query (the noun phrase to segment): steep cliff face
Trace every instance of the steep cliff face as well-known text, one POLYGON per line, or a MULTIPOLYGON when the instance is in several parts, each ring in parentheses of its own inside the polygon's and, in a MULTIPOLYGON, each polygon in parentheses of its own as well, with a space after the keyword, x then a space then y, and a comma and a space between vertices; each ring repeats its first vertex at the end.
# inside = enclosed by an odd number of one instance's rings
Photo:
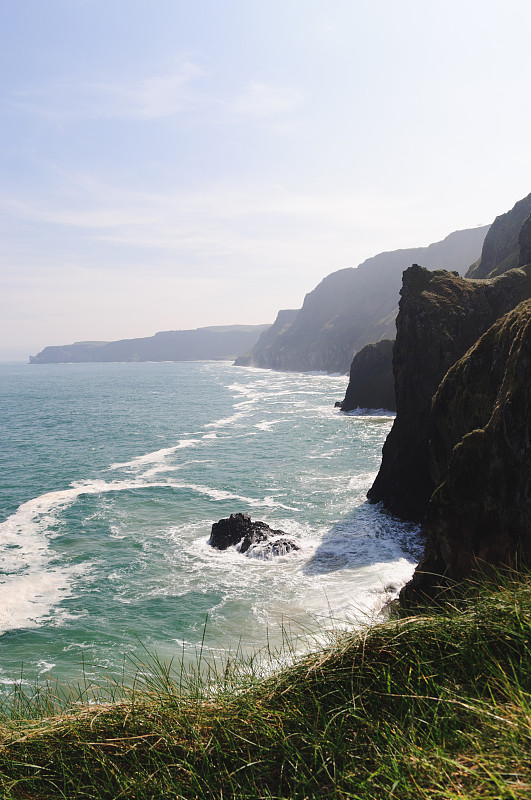
POLYGON ((350 377, 345 397, 341 405, 341 410, 350 411, 357 408, 368 409, 386 409, 392 411, 396 411, 396 404, 392 363, 394 341, 385 339, 375 343, 368 344, 356 354, 351 364, 350 377))
POLYGON ((526 300, 496 322, 447 373, 433 400, 431 435, 432 475, 436 488, 431 498, 424 526, 427 536, 426 552, 412 580, 402 592, 402 600, 407 603, 423 594, 434 594, 441 575, 451 580, 459 580, 471 574, 472 570, 490 565, 531 565, 531 300, 526 300))
POLYGON ((465 277, 469 278, 482 279, 493 277, 501 274, 523 263, 530 263, 526 261, 519 261, 519 235, 524 221, 531 213, 531 193, 528 196, 517 202, 511 210, 497 217, 491 226, 485 238, 480 259, 470 267, 465 277))
POLYGON ((380 254, 367 260, 357 267, 340 270, 329 275, 311 292, 306 295, 303 306, 289 325, 261 341, 244 357, 237 360, 237 365, 248 365, 286 371, 321 371, 344 373, 349 371, 354 353, 362 349, 366 344, 394 336, 398 297, 402 273, 413 261, 421 260, 428 268, 445 267, 464 271, 479 254, 489 226, 454 232, 443 240, 426 247, 394 251, 380 254))
POLYGON ((431 404, 432 398, 448 370, 498 318, 531 296, 531 266, 513 270, 494 279, 482 281, 468 280, 447 271, 430 271, 415 265, 404 272, 393 359, 397 409, 397 417, 384 446, 381 468, 368 496, 372 502, 382 501, 389 510, 403 518, 418 521, 424 517, 430 497, 435 487, 430 468, 431 404))
POLYGON ((290 328, 299 312, 298 310, 280 310, 275 321, 272 326, 266 329, 252 348, 246 353, 238 357, 233 364, 236 366, 249 366, 253 367, 258 366, 254 354, 255 350, 262 354, 263 360, 267 361, 269 358, 269 351, 274 347, 277 340, 283 334, 290 328))
POLYGON ((531 263, 531 214, 523 223, 519 236, 519 247, 520 251, 519 258, 519 266, 523 266, 527 264, 531 263))
POLYGON ((346 373, 350 366, 354 352, 370 341, 392 334, 394 326, 394 311, 398 294, 397 279, 380 286, 378 275, 347 268, 333 273, 325 278, 314 290, 306 295, 303 305, 290 326, 268 341, 266 348, 260 341, 250 354, 251 363, 255 366, 283 371, 322 371, 346 373))

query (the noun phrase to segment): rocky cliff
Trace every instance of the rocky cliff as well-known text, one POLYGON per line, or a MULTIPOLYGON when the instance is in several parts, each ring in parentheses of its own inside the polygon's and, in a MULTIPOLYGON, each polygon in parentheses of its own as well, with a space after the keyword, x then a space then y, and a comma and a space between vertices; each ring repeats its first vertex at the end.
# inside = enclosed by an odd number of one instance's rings
POLYGON ((523 266, 527 264, 531 263, 531 214, 523 223, 519 236, 519 266, 523 266))
POLYGON ((394 341, 385 339, 375 343, 368 344, 355 355, 351 365, 349 382, 345 397, 341 405, 341 411, 351 411, 358 408, 363 409, 385 409, 391 411, 396 411, 396 404, 392 361, 394 341))
POLYGON ((278 332, 259 342, 247 356, 238 358, 237 364, 288 371, 319 371, 345 373, 349 371, 354 353, 360 350, 367 344, 385 338, 394 338, 398 297, 402 273, 412 262, 420 260, 428 268, 445 267, 464 271, 480 252, 489 226, 454 232, 443 240, 426 247, 401 250, 383 253, 367 260, 357 267, 340 270, 326 277, 313 291, 306 295, 303 305, 288 326, 278 325, 278 332))
POLYGON ((238 357, 234 362, 235 366, 259 366, 255 362, 254 350, 261 353, 264 360, 268 360, 269 356, 270 350, 275 347, 277 339, 285 333, 290 328, 300 310, 280 310, 274 323, 261 334, 258 340, 248 352, 238 357))
POLYGON ((432 475, 436 488, 430 501, 424 526, 427 537, 426 552, 412 580, 402 592, 402 601, 407 603, 421 595, 433 595, 437 590, 441 576, 453 581, 461 580, 477 568, 484 569, 488 565, 520 567, 531 565, 531 300, 526 300, 496 322, 449 370, 438 389, 433 401, 431 433, 431 461, 432 475))
POLYGON ((389 510, 403 518, 417 521, 422 519, 435 486, 430 469, 431 401, 445 374, 498 318, 531 296, 531 266, 512 270, 496 278, 484 281, 468 280, 448 271, 431 272, 415 264, 404 272, 393 359, 397 410, 397 416, 383 449, 381 468, 368 496, 372 502, 382 501, 389 510))
POLYGON ((160 332, 151 337, 128 339, 112 342, 81 342, 70 345, 47 347, 35 356, 30 356, 30 364, 86 362, 177 361, 188 360, 233 359, 236 354, 252 347, 269 325, 231 326, 207 327, 198 329, 160 332))
MULTIPOLYGON (((497 217, 487 233, 479 260, 472 265, 466 274, 466 277, 480 279, 493 277, 519 265, 519 253, 520 249, 519 236, 524 221, 531 213, 531 193, 529 195, 516 203, 513 209, 497 217)), ((529 263, 528 260, 520 263, 529 263)))

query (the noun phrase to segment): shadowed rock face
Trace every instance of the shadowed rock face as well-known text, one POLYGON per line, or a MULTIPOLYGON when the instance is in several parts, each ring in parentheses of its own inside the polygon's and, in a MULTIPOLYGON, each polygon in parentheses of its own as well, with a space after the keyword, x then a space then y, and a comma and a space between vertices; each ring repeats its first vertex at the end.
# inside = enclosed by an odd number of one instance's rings
POLYGON ((405 519, 420 521, 426 512, 430 497, 435 487, 430 468, 431 401, 447 371, 498 318, 531 296, 531 267, 512 270, 496 278, 484 281, 468 280, 443 270, 431 272, 415 264, 404 272, 393 359, 397 409, 397 416, 383 449, 382 465, 368 496, 372 502, 382 501, 388 510, 405 519))
POLYGON ((531 263, 531 214, 524 222, 519 235, 519 245, 520 249, 519 266, 523 266, 531 263))
POLYGON ((350 411, 357 408, 368 409, 386 409, 392 411, 396 411, 396 404, 392 363, 394 341, 386 339, 378 342, 366 345, 353 359, 350 372, 350 378, 345 397, 341 405, 341 410, 350 411))
POLYGON ((356 268, 347 268, 331 273, 312 291, 306 295, 302 308, 297 312, 281 312, 273 328, 265 334, 249 352, 237 359, 236 364, 240 366, 252 366, 283 371, 324 371, 334 373, 348 373, 354 354, 369 343, 394 336, 398 297, 402 273, 412 262, 420 260, 428 268, 445 267, 464 271, 480 252, 488 227, 453 232, 442 241, 428 246, 381 253, 365 261, 356 268))
POLYGON ((437 487, 431 498, 424 526, 427 537, 426 552, 412 580, 402 591, 402 601, 406 604, 420 596, 436 593, 440 574, 451 580, 460 580, 484 565, 531 565, 531 300, 526 300, 495 323, 448 372, 434 397, 431 428, 432 477, 437 487))
POLYGON ((497 217, 491 226, 485 238, 480 259, 470 267, 465 277, 479 279, 494 277, 520 265, 529 263, 529 260, 525 261, 519 260, 520 247, 519 236, 524 221, 531 213, 531 193, 528 196, 517 202, 511 210, 497 217))

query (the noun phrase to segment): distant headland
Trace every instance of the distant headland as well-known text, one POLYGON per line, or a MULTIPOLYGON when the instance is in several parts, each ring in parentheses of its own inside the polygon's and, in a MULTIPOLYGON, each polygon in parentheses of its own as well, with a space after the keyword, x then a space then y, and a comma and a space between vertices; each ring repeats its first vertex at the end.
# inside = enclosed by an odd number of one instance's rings
POLYGON ((162 331, 148 337, 106 342, 93 341, 79 342, 68 345, 46 347, 36 355, 28 357, 31 364, 108 362, 171 361, 235 359, 240 353, 253 347, 262 333, 269 328, 269 323, 260 325, 237 325, 205 327, 191 330, 162 331))

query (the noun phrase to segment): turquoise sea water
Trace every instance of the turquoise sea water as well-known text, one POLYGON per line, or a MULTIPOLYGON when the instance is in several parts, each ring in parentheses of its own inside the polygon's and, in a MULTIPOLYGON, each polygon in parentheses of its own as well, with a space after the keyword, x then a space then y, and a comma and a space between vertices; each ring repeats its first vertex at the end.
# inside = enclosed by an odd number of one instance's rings
POLYGON ((307 629, 317 625, 349 626, 376 614, 411 574, 419 550, 414 530, 365 502, 365 494, 379 465, 382 445, 393 420, 387 415, 342 415, 332 405, 345 394, 346 378, 281 373, 234 367, 225 362, 53 365, 0 365, 1 428, 0 467, 0 682, 8 684, 21 675, 30 682, 40 675, 72 680, 81 673, 120 673, 125 656, 141 656, 144 648, 165 659, 196 651, 208 616, 204 647, 214 655, 229 648, 255 648, 281 637, 284 628, 307 629), (300 543, 300 551, 268 561, 232 550, 219 552, 206 545, 212 523, 239 510, 284 531, 300 543))

